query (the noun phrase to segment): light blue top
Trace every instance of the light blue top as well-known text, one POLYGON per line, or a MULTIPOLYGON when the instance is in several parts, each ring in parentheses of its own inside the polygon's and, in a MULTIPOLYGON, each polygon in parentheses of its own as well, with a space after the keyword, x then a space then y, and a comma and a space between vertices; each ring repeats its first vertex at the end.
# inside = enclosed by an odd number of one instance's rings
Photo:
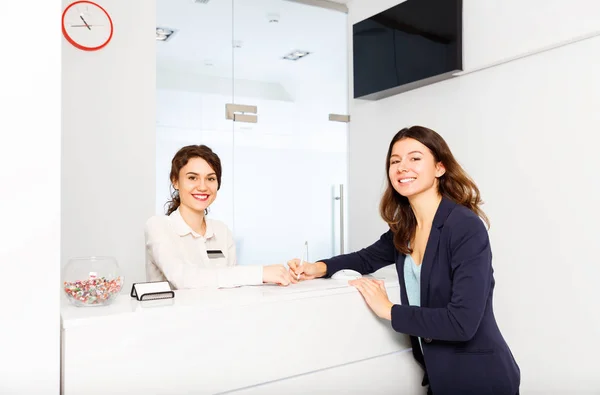
MULTIPOLYGON (((409 303, 409 305, 414 306, 420 306, 420 287, 421 269, 421 265, 417 265, 410 254, 407 254, 405 259, 404 266, 404 273, 405 287, 409 303)), ((422 338, 418 337, 419 343, 423 352, 422 347, 421 339, 422 338)))

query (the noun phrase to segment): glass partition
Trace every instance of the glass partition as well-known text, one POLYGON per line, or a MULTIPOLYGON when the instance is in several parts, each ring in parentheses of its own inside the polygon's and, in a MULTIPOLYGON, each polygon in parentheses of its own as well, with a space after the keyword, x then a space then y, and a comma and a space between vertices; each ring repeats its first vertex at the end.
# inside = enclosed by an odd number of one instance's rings
POLYGON ((328 257, 340 251, 340 233, 338 186, 346 183, 347 123, 330 121, 329 114, 347 115, 347 61, 346 14, 335 11, 288 1, 248 0, 234 0, 233 35, 237 46, 234 50, 234 103, 256 106, 256 118, 234 122, 234 221, 240 264, 279 263, 302 254, 304 243, 308 241, 308 260, 328 257))
POLYGON ((178 148, 190 144, 206 144, 220 156, 223 166, 222 186, 209 215, 226 223, 233 231, 238 251, 238 263, 242 265, 279 263, 302 254, 304 242, 308 242, 308 261, 328 257, 341 251, 344 224, 341 215, 340 185, 346 185, 347 149, 347 124, 344 117, 348 112, 347 37, 346 13, 280 0, 229 0, 223 1, 157 0, 157 27, 174 33, 165 41, 157 39, 156 213, 162 214, 170 193, 168 176, 172 157, 178 148))
POLYGON ((222 182, 217 198, 210 208, 209 216, 224 221, 233 229, 233 121, 225 118, 225 105, 233 101, 233 24, 232 20, 233 0, 223 0, 206 2, 186 0, 157 0, 157 28, 173 29, 174 33, 167 41, 160 41, 157 34, 157 79, 156 210, 157 214, 164 214, 164 203, 169 199, 169 175, 171 158, 180 147, 192 144, 204 144, 212 148, 220 157, 223 169, 222 182))

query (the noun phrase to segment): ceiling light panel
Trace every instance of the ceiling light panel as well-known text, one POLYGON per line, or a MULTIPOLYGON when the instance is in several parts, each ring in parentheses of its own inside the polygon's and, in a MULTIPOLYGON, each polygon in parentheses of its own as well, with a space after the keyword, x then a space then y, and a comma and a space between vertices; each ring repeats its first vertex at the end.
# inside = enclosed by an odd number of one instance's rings
POLYGON ((176 32, 176 30, 171 28, 163 27, 156 27, 156 41, 168 41, 176 32))
POLYGON ((309 55, 311 53, 307 51, 297 50, 295 50, 284 56, 283 59, 289 60, 296 61, 305 57, 309 55))

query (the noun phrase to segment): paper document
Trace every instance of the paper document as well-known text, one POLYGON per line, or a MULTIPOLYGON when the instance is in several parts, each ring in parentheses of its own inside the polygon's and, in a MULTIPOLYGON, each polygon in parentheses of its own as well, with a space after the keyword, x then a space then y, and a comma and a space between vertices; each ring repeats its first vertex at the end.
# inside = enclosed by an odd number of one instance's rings
POLYGON ((348 280, 318 279, 303 281, 296 284, 291 284, 285 287, 283 286, 273 285, 267 286, 263 285, 264 290, 264 294, 285 294, 305 292, 311 292, 352 287, 348 284, 348 280))

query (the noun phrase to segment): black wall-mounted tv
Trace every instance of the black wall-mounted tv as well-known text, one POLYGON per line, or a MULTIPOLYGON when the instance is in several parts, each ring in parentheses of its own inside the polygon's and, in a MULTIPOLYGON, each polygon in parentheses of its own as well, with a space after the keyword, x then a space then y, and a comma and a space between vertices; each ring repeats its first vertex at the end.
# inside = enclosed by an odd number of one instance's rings
POLYGON ((462 0, 408 0, 353 25, 353 64, 354 98, 376 100, 450 78, 457 72, 462 71, 462 0))

